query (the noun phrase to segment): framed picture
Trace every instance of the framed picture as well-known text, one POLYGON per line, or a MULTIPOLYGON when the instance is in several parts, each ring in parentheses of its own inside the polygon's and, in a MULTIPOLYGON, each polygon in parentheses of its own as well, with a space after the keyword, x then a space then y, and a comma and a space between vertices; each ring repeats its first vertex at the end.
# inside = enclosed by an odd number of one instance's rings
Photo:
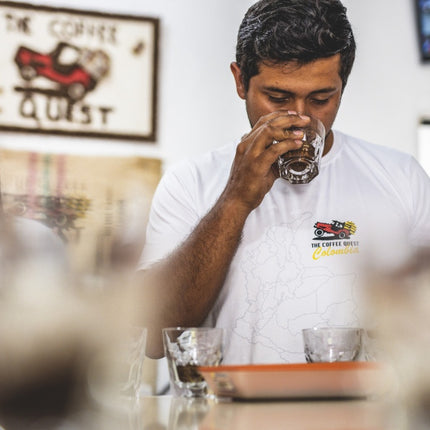
POLYGON ((2 75, 0 86, 0 130, 31 132, 150 141, 156 141, 157 95, 157 74, 159 23, 158 18, 114 14, 40 6, 4 1, 0 3, 0 37, 3 42, 0 46, 0 60, 2 75))
POLYGON ((416 20, 417 31, 419 47, 419 51, 422 62, 430 62, 430 0, 415 0, 416 20))
POLYGON ((418 160, 429 176, 430 176, 430 117, 428 118, 422 118, 418 127, 418 141, 417 156, 418 160))
MULTIPOLYGON (((62 240, 69 256, 70 269, 76 273, 99 274, 111 268, 113 255, 133 260, 139 257, 144 241, 146 224, 153 195, 161 176, 161 160, 152 158, 134 157, 85 156, 9 150, 0 148, 0 176, 3 211, 8 214, 37 221, 52 229, 62 240)), ((129 262, 134 268, 138 260, 129 262)))

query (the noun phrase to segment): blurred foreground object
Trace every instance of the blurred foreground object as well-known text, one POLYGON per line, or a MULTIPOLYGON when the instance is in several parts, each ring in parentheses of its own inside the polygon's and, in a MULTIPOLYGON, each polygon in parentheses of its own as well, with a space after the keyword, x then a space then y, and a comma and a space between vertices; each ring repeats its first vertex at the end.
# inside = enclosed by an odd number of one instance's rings
MULTIPOLYGON (((118 351, 131 317, 129 289, 124 281, 119 288, 110 288, 109 279, 104 279, 103 288, 97 289, 89 288, 70 275, 62 264, 52 257, 50 252, 41 252, 40 243, 36 250, 30 236, 13 218, 0 218, 0 344, 0 425, 6 429, 51 430, 63 428, 84 429, 95 429, 128 428, 128 411, 113 407, 117 399, 108 383, 106 387, 112 398, 103 402, 93 396, 90 389, 89 370, 98 357, 118 351)), ((111 381, 115 381, 116 368, 106 369, 111 381)), ((34 229, 38 231, 38 222, 30 221, 34 229)), ((40 241, 44 235, 37 235, 40 241)))
POLYGON ((405 412, 405 428, 413 430, 430 429, 430 368, 428 364, 428 355, 430 351, 430 248, 422 248, 411 253, 410 258, 396 269, 381 271, 371 270, 367 291, 368 314, 375 326, 374 339, 375 348, 373 354, 375 359, 385 361, 393 367, 397 375, 398 383, 398 389, 396 395, 396 402, 405 412))

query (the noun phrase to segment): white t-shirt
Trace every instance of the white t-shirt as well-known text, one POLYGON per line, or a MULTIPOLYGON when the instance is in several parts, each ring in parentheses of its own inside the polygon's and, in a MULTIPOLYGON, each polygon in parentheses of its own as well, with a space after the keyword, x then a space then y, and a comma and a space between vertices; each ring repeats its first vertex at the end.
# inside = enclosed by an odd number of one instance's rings
MULTIPOLYGON (((223 288, 204 325, 224 327, 227 335, 224 364, 295 362, 304 362, 301 328, 317 326, 361 325, 360 298, 360 269, 369 261, 389 267, 397 265, 404 256, 404 244, 430 245, 430 179, 412 156, 334 132, 334 143, 329 153, 323 157, 319 175, 308 185, 292 185, 282 179, 277 180, 260 205, 248 217, 244 227, 243 238, 233 259, 223 288)), ((140 268, 145 268, 165 256, 184 240, 200 220, 210 210, 225 187, 235 153, 236 145, 230 145, 178 165, 164 175, 154 196, 140 268)))

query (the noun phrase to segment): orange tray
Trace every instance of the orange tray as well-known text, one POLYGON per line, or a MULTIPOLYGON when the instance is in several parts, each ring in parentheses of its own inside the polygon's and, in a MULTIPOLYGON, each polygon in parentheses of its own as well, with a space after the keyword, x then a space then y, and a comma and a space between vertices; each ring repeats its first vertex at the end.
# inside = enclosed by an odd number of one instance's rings
POLYGON ((365 397, 384 394, 392 384, 392 376, 387 367, 375 362, 336 362, 333 363, 264 364, 258 365, 226 365, 203 367, 199 367, 199 371, 207 382, 209 387, 217 396, 248 399, 304 398, 350 398, 365 397))

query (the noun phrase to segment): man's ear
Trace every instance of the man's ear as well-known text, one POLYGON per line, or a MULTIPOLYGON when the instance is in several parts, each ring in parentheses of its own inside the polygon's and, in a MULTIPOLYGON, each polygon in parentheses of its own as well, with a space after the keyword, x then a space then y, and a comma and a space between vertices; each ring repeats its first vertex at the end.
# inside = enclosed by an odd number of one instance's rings
POLYGON ((230 66, 230 68, 234 77, 236 85, 237 94, 238 94, 240 98, 245 99, 246 93, 245 87, 243 81, 241 70, 236 62, 232 62, 230 66))

